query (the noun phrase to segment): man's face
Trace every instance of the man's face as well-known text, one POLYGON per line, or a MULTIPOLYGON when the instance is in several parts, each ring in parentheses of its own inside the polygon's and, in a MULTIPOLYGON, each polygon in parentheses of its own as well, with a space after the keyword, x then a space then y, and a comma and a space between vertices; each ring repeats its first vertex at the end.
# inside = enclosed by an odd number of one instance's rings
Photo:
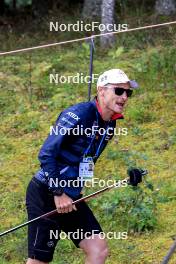
POLYGON ((102 97, 104 105, 104 107, 108 110, 110 110, 114 112, 115 113, 122 113, 124 109, 125 105, 127 102, 128 98, 126 92, 124 91, 122 95, 116 95, 115 92, 114 88, 117 87, 123 88, 127 90, 131 88, 130 87, 129 83, 123 83, 119 84, 109 84, 105 87, 107 88, 103 88, 102 93, 102 97))

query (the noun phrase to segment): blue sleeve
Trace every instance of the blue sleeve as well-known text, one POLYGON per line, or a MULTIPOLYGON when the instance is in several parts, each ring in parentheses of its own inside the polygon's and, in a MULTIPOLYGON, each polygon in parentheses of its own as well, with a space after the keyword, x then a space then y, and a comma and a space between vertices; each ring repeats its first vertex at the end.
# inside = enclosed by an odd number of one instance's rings
POLYGON ((75 111, 71 111, 68 109, 61 113, 53 127, 50 127, 50 133, 44 143, 39 153, 38 157, 41 164, 41 167, 47 177, 55 179, 55 178, 59 178, 60 173, 59 171, 57 159, 61 150, 61 145, 67 138, 72 128, 76 127, 81 121, 81 119, 78 114, 78 111, 74 110, 75 111))

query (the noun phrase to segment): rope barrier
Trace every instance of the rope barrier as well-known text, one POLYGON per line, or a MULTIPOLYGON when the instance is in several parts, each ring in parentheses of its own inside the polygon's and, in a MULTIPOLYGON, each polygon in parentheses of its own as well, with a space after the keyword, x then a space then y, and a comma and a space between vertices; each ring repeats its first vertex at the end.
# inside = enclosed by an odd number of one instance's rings
POLYGON ((130 32, 147 29, 151 28, 155 28, 163 26, 171 25, 176 24, 176 21, 172 21, 170 22, 164 23, 151 25, 134 28, 121 31, 116 31, 104 33, 92 35, 92 36, 75 39, 70 40, 66 41, 64 41, 48 44, 26 48, 14 50, 9 51, 5 52, 0 52, 0 56, 12 54, 23 52, 25 52, 38 49, 46 48, 55 46, 62 45, 70 43, 80 42, 86 40, 90 40, 90 39, 102 36, 105 36, 114 34, 118 34, 126 32, 130 32))

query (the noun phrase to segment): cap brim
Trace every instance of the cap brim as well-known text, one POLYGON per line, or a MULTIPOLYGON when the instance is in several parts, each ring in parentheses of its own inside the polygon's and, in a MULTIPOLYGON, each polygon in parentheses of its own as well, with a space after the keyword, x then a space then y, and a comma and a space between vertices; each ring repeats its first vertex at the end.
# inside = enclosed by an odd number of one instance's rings
POLYGON ((130 87, 133 89, 138 89, 139 87, 138 83, 134 80, 130 80, 129 83, 130 83, 130 87))

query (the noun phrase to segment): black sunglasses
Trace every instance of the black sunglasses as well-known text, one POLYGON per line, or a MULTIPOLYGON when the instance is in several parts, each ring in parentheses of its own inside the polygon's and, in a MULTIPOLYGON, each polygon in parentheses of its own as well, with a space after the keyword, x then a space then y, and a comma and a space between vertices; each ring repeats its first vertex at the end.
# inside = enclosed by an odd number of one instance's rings
POLYGON ((126 89, 119 87, 114 87, 114 91, 116 95, 121 96, 125 91, 127 95, 127 97, 131 97, 131 96, 133 92, 134 91, 130 89, 126 89))

